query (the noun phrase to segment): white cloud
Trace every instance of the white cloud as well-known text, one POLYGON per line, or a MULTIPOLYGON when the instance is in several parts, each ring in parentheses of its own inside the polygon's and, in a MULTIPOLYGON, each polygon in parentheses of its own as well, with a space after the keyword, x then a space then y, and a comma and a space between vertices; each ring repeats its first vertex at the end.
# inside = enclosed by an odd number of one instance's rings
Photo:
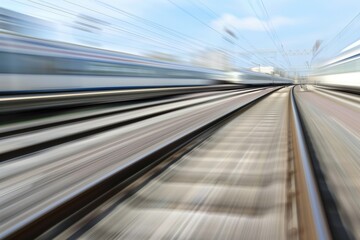
MULTIPOLYGON (((257 31, 265 31, 263 24, 264 25, 266 26, 267 22, 254 17, 251 17, 239 18, 233 15, 229 14, 225 14, 220 18, 216 20, 215 20, 211 23, 213 27, 219 30, 223 30, 226 27, 230 27, 230 28, 234 27, 238 29, 244 30, 257 31)), ((279 27, 295 25, 296 24, 300 22, 296 19, 289 18, 285 17, 274 17, 269 20, 274 28, 279 28, 279 27)))

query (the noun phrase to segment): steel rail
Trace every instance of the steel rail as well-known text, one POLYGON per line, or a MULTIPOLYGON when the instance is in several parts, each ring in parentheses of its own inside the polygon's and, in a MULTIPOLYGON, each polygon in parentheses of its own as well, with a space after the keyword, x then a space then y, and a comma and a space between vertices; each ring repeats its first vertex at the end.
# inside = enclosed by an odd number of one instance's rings
POLYGON ((0 142, 2 149, 0 149, 0 162, 4 161, 47 148, 63 143, 95 134, 146 119, 186 108, 202 104, 217 101, 232 96, 251 93, 256 91, 260 91, 263 89, 253 89, 255 90, 241 91, 235 91, 223 93, 221 92, 215 95, 202 97, 191 99, 187 99, 183 101, 175 101, 156 106, 156 105, 146 111, 140 108, 136 110, 123 113, 122 112, 96 118, 92 118, 74 123, 62 125, 55 125, 50 129, 39 129, 33 133, 32 132, 8 137, 0 142))
POLYGON ((13 112, 25 111, 49 108, 61 108, 71 106, 83 106, 97 104, 102 104, 106 103, 148 99, 161 97, 180 94, 224 90, 238 89, 242 86, 231 85, 226 85, 201 86, 189 87, 177 87, 155 88, 131 89, 119 90, 76 92, 53 93, 12 95, 2 95, 0 98, 0 114, 5 114, 13 112))
POLYGON ((310 155, 306 145, 305 138, 300 120, 297 106, 294 95, 294 87, 292 87, 290 96, 293 128, 293 143, 295 158, 295 171, 297 171, 296 176, 298 191, 297 189, 298 201, 298 209, 302 239, 316 239, 323 240, 332 239, 329 230, 317 184, 311 163, 310 155), (304 191, 299 192, 300 189, 304 191), (305 213, 311 213, 309 215, 305 213))

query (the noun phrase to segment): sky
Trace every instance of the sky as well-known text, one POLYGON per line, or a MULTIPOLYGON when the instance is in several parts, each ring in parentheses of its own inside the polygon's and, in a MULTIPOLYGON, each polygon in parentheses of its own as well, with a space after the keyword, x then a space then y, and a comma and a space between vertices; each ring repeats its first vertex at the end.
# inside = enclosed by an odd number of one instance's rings
POLYGON ((221 49, 227 52, 237 66, 244 67, 263 65, 275 65, 290 71, 305 71, 312 60, 312 49, 315 41, 319 40, 326 48, 323 52, 337 51, 360 39, 359 22, 349 29, 339 37, 338 33, 356 16, 360 13, 360 0, 219 0, 64 0, 0 0, 0 6, 51 22, 56 30, 49 33, 42 32, 49 39, 75 43, 137 54, 145 54, 151 52, 161 52, 173 55, 184 61, 189 61, 192 57, 200 52, 221 49))

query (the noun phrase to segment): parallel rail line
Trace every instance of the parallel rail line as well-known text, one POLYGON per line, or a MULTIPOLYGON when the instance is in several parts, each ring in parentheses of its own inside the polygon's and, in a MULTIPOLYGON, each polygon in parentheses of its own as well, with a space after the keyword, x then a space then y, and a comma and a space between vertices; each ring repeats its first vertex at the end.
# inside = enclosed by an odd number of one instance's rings
MULTIPOLYGON (((161 173, 170 167, 182 157, 201 144, 222 127, 238 116, 255 106, 264 99, 280 89, 274 87, 258 97, 235 108, 223 115, 205 123, 200 127, 161 146, 148 152, 136 160, 123 165, 77 189, 39 211, 27 217, 13 226, 3 230, 0 234, 0 238, 19 239, 26 239, 38 237, 43 238, 52 238, 61 233, 62 229, 67 228, 116 195, 124 193, 121 202, 127 199, 161 173)), ((288 204, 287 208, 292 214, 291 226, 288 226, 288 236, 294 239, 331 239, 327 223, 309 156, 299 120, 299 116, 292 90, 289 96, 289 136, 291 140, 294 159, 289 166, 288 181, 288 204)), ((81 232, 77 232, 72 237, 80 236, 81 232)), ((165 113, 160 111, 159 115, 165 113)))

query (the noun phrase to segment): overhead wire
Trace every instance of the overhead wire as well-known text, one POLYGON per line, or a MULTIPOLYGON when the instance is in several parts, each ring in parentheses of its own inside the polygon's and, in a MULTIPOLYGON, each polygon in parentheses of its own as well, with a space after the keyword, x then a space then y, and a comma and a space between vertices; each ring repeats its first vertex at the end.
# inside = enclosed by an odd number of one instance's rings
MULTIPOLYGON (((164 44, 163 42, 160 42, 156 39, 154 39, 131 32, 125 29, 120 28, 116 26, 104 26, 114 33, 124 33, 124 32, 136 37, 137 38, 131 38, 131 41, 143 42, 158 48, 165 49, 172 51, 177 51, 183 54, 185 49, 181 49, 177 46, 164 44), (151 42, 157 42, 162 44, 158 45, 151 42), (145 39, 149 40, 151 41, 146 41, 145 39)), ((75 17, 79 17, 79 14, 75 12, 69 11, 56 5, 45 2, 41 3, 33 0, 30 0, 30 2, 34 3, 41 6, 41 7, 33 5, 16 0, 14 1, 24 5, 32 7, 37 9, 41 9, 49 12, 49 8, 51 9, 50 12, 59 16, 67 18, 69 17, 63 14, 67 14, 75 17), (44 7, 48 9, 44 9, 44 7)), ((117 43, 115 42, 109 41, 101 38, 101 42, 109 43, 113 45, 117 43)), ((100 39, 87 36, 86 37, 91 40, 94 40, 94 43, 100 39)), ((75 37, 81 38, 85 36, 77 35, 79 34, 72 33, 72 36, 77 36, 75 37)), ((122 38, 130 39, 122 34, 122 38)), ((68 32, 63 32, 57 30, 57 32, 64 33, 68 34, 68 32)), ((133 49, 140 50, 139 46, 133 49)), ((132 45, 124 44, 128 47, 132 45)))
MULTIPOLYGON (((288 65, 289 68, 290 66, 290 62, 287 60, 289 59, 285 57, 284 49, 281 48, 277 42, 279 40, 276 40, 273 31, 268 27, 270 26, 265 25, 264 21, 261 21, 261 19, 263 19, 256 10, 253 4, 248 0, 248 2, 252 10, 256 16, 259 20, 264 29, 272 42, 277 50, 278 50, 280 54, 281 54, 285 61, 288 65)), ((262 8, 261 6, 260 9, 262 8)), ((269 18, 269 15, 268 16, 269 18)), ((281 43, 280 44, 281 46, 281 43)))
POLYGON ((214 47, 218 47, 209 43, 206 43, 200 40, 180 32, 155 22, 136 15, 128 12, 126 11, 110 5, 106 3, 101 1, 96 1, 101 4, 102 4, 109 9, 136 20, 141 22, 146 25, 164 32, 171 35, 178 37, 186 41, 192 42, 190 43, 199 47, 203 47, 204 45, 208 45, 214 47))
MULTIPOLYGON (((257 52, 258 50, 245 36, 238 31, 237 27, 231 24, 229 24, 232 28, 236 30, 236 36, 240 37, 241 39, 253 49, 253 51, 252 51, 245 49, 247 53, 251 55, 256 56, 257 59, 261 61, 259 62, 265 62, 275 67, 279 64, 277 64, 264 57, 258 56, 257 52)), ((200 3, 212 16, 219 18, 221 18, 222 17, 218 14, 208 6, 203 1, 199 0, 196 1, 200 3)), ((194 1, 196 0, 192 0, 194 1)))
MULTIPOLYGON (((90 8, 82 6, 83 5, 76 4, 67 0, 65 0, 65 1, 74 5, 78 5, 76 6, 84 8, 86 9, 108 17, 117 19, 116 17, 100 12, 96 10, 94 10, 90 8)), ((119 29, 118 27, 118 30, 124 31, 130 34, 149 39, 150 40, 159 42, 159 41, 149 37, 138 35, 140 34, 134 33, 124 29, 119 29)), ((180 50, 178 46, 176 45, 172 45, 173 48, 180 50)), ((185 52, 191 49, 181 49, 185 52)), ((170 47, 172 47, 167 43, 162 43, 164 44, 170 47)), ((125 21, 123 20, 119 20, 123 22, 125 21)), ((131 25, 135 25, 133 24, 131 23, 131 25)), ((114 28, 113 25, 112 27, 114 28)))
POLYGON ((278 42, 280 43, 281 47, 281 49, 283 53, 286 57, 288 63, 291 68, 291 63, 289 58, 285 51, 284 46, 278 35, 276 30, 272 23, 270 16, 266 7, 263 1, 264 0, 260 0, 261 4, 266 15, 268 20, 266 23, 268 23, 270 25, 270 29, 273 33, 273 34, 278 42))
MULTIPOLYGON (((222 37, 226 40, 230 42, 232 42, 228 37, 205 22, 203 21, 199 18, 184 8, 182 7, 178 4, 171 0, 166 0, 182 11, 188 15, 202 24, 222 37)), ((248 50, 237 43, 235 42, 234 44, 245 51, 249 51, 248 50)), ((239 59, 246 62, 247 63, 249 63, 249 60, 239 59)), ((236 60, 239 60, 238 56, 235 56, 236 60)))
MULTIPOLYGON (((186 52, 189 51, 188 47, 180 46, 168 43, 158 39, 152 37, 146 36, 142 33, 138 33, 116 26, 110 25, 109 28, 112 28, 117 30, 134 36, 140 38, 135 40, 139 41, 143 41, 145 39, 156 42, 163 45, 167 46, 170 50, 172 49, 176 49, 182 52, 186 52)), ((67 0, 63 0, 71 4, 78 6, 78 7, 86 9, 96 13, 110 18, 115 19, 120 22, 126 23, 134 27, 137 27, 145 31, 151 32, 155 34, 153 31, 149 30, 137 25, 110 15, 104 13, 84 6, 67 0)))
POLYGON ((136 20, 143 22, 144 24, 157 29, 167 32, 168 34, 172 34, 181 38, 186 41, 190 41, 192 44, 202 48, 207 45, 215 50, 217 50, 224 54, 231 55, 229 56, 233 55, 225 49, 218 49, 219 47, 214 45, 210 43, 207 43, 203 41, 180 32, 168 27, 162 25, 153 21, 144 18, 128 12, 124 10, 120 9, 97 0, 98 3, 102 4, 108 8, 119 13, 136 20))
MULTIPOLYGON (((203 41, 190 36, 147 19, 141 17, 110 5, 101 1, 96 1, 109 9, 122 14, 147 26, 146 28, 112 15, 75 3, 71 1, 65 0, 66 2, 76 6, 96 13, 106 17, 107 18, 115 19, 119 23, 131 26, 131 30, 121 27, 112 23, 103 27, 115 33, 119 33, 123 36, 129 35, 131 39, 161 48, 161 49, 165 49, 178 52, 182 54, 192 51, 197 48, 202 48, 205 52, 204 45, 207 45, 217 49, 219 51, 239 62, 240 61, 244 63, 251 63, 250 59, 239 59, 239 57, 226 49, 222 49, 210 43, 206 43, 203 41), (142 33, 134 32, 134 28, 141 30, 142 33), (152 34, 150 36, 145 36, 143 32, 152 34), (156 31, 148 29, 149 26, 156 31)), ((64 14, 68 14, 77 17, 78 13, 51 3, 40 0, 41 2, 30 0, 32 2, 48 9, 45 10, 61 16, 66 17, 64 14)), ((223 33, 208 24, 200 18, 188 11, 183 7, 171 0, 168 1, 200 23, 215 32, 227 41, 231 42, 231 39, 223 33)), ((218 16, 216 12, 207 7, 206 4, 201 1, 201 5, 205 7, 210 14, 207 15, 211 16, 218 16)), ((256 58, 261 62, 265 61, 270 62, 265 58, 260 58, 255 54, 256 58)), ((241 46, 237 43, 233 43, 250 54, 249 50, 241 46)), ((102 41, 105 41, 114 44, 114 42, 110 42, 103 39, 102 41)), ((240 34, 237 34, 241 37, 244 37, 240 34)))
POLYGON ((321 46, 320 47, 317 51, 314 57, 320 53, 324 51, 324 49, 325 49, 332 45, 331 44, 348 30, 356 21, 360 21, 360 12, 358 12, 341 30, 332 38, 326 43, 321 46))

